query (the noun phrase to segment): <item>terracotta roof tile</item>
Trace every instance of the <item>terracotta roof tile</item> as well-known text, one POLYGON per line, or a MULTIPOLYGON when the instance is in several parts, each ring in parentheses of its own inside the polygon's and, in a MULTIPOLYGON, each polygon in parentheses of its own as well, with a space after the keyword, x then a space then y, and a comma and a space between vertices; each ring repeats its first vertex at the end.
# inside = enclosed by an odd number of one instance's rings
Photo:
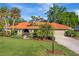
POLYGON ((54 22, 49 24, 56 29, 68 29, 71 28, 65 25, 59 24, 54 22))
MULTIPOLYGON (((8 28, 12 28, 19 29, 36 29, 40 27, 36 26, 30 25, 32 23, 26 22, 22 22, 17 25, 13 26, 9 26, 8 28)), ((65 25, 59 24, 54 22, 50 23, 46 22, 34 22, 37 24, 42 24, 47 23, 53 27, 55 28, 53 29, 68 29, 71 28, 65 25)))

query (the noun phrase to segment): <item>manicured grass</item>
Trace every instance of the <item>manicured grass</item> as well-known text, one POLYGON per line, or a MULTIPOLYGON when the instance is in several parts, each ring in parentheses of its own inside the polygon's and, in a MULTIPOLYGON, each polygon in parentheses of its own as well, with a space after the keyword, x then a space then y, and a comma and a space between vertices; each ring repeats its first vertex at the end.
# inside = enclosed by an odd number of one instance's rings
POLYGON ((74 38, 79 40, 79 31, 75 31, 76 33, 76 37, 74 38))
MULTIPOLYGON (((52 47, 51 47, 51 42, 47 42, 47 41, 38 41, 38 40, 23 40, 23 39, 14 39, 14 38, 10 38, 10 37, 0 37, 0 55, 3 56, 5 55, 5 56, 44 56, 44 55, 49 55, 46 53, 46 50, 44 48, 39 45, 42 45, 47 48, 46 48, 51 49, 52 47)), ((60 45, 57 44, 57 43, 55 43, 55 48, 54 48, 55 50, 61 50, 61 51, 64 51, 64 54, 62 54, 67 56, 76 56, 77 54, 71 51, 72 51, 60 45)), ((50 55, 50 54, 49 54, 50 55)))

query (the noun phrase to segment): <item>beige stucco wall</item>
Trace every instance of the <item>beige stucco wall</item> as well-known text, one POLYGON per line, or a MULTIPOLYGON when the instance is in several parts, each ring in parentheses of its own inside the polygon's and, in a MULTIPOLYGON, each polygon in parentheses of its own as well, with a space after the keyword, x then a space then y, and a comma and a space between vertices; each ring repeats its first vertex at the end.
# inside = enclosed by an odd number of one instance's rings
POLYGON ((21 36, 23 32, 23 30, 17 30, 17 35, 20 35, 21 36))
MULTIPOLYGON (((54 30, 54 36, 57 36, 55 37, 60 36, 64 36, 64 34, 66 30, 54 30)), ((17 35, 22 35, 23 31, 24 30, 17 30, 17 35)), ((33 33, 35 31, 33 30, 29 30, 30 33, 33 33)))
MULTIPOLYGON (((23 32, 23 30, 17 30, 17 35, 18 35, 22 36, 23 32)), ((33 33, 35 31, 33 30, 29 30, 29 33, 33 33)))
POLYGON ((33 30, 29 30, 29 33, 33 33, 35 31, 33 30))

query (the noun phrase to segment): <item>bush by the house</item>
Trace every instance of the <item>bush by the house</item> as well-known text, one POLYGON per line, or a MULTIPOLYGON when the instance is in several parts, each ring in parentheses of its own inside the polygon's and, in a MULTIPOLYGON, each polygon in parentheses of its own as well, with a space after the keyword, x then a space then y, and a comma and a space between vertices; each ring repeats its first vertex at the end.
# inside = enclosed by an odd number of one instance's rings
POLYGON ((7 37, 11 36, 11 33, 9 31, 5 32, 7 31, 2 31, 1 33, 0 31, 0 36, 4 36, 7 37))
POLYGON ((52 37, 54 37, 53 32, 53 31, 48 30, 44 29, 46 30, 37 30, 36 34, 38 38, 44 39, 48 39, 52 40, 52 37))
POLYGON ((16 35, 12 35, 11 38, 20 39, 22 39, 24 37, 16 35))
POLYGON ((32 32, 34 33, 30 33, 29 36, 30 39, 37 39, 38 37, 36 33, 37 32, 32 32))
POLYGON ((16 30, 11 30, 11 35, 16 35, 16 30))
POLYGON ((11 32, 8 31, 4 33, 4 36, 9 37, 11 36, 11 32))
POLYGON ((63 34, 66 36, 71 37, 75 37, 76 35, 75 31, 73 30, 68 30, 63 34))
POLYGON ((0 36, 3 36, 4 32, 0 32, 0 36))
POLYGON ((0 32, 4 29, 0 28, 0 32))
POLYGON ((54 37, 53 32, 54 31, 50 29, 54 29, 48 24, 42 24, 44 25, 40 25, 40 29, 36 30, 33 31, 35 32, 31 34, 31 37, 35 39, 43 39, 41 40, 46 39, 52 40, 54 37))

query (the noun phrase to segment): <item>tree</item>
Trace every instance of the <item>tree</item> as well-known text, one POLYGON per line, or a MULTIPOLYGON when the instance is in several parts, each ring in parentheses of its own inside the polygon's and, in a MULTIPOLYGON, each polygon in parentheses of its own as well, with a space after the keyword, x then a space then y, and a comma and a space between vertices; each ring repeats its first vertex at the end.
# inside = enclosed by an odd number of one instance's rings
POLYGON ((52 8, 51 6, 47 12, 48 20, 50 22, 57 22, 61 19, 59 19, 61 14, 66 11, 66 8, 61 6, 59 6, 55 4, 54 3, 52 8))
POLYGON ((7 32, 8 20, 7 20, 9 13, 9 9, 5 6, 3 7, 1 7, 0 10, 0 18, 4 21, 5 25, 4 26, 7 32))
POLYGON ((77 16, 75 12, 70 12, 69 14, 70 22, 69 26, 74 27, 78 24, 78 14, 77 16))
POLYGON ((68 12, 65 7, 59 6, 54 4, 52 8, 51 6, 49 9, 49 11, 47 11, 48 21, 51 22, 55 22, 66 25, 71 27, 75 27, 78 23, 78 14, 77 16, 75 12, 68 12))
MULTIPOLYGON (((27 21, 22 18, 19 18, 15 20, 15 25, 21 22, 25 22, 27 21)), ((10 17, 8 20, 10 25, 13 25, 13 21, 10 17)))
POLYGON ((18 8, 14 7, 11 9, 11 17, 13 21, 13 27, 15 25, 15 21, 20 18, 20 10, 18 8))
POLYGON ((0 30, 1 32, 4 27, 5 23, 3 21, 1 22, 0 20, 0 30))
POLYGON ((75 27, 78 23, 78 14, 77 16, 75 12, 65 12, 60 16, 63 16, 59 19, 62 19, 58 22, 61 24, 63 24, 71 27, 75 27))
POLYGON ((39 16, 31 16, 32 21, 31 19, 30 22, 45 22, 47 21, 43 18, 39 16))
POLYGON ((22 18, 20 18, 16 20, 15 23, 16 24, 23 22, 25 22, 27 21, 22 18))
POLYGON ((36 18, 36 16, 31 16, 32 20, 30 21, 33 22, 37 21, 36 18))

